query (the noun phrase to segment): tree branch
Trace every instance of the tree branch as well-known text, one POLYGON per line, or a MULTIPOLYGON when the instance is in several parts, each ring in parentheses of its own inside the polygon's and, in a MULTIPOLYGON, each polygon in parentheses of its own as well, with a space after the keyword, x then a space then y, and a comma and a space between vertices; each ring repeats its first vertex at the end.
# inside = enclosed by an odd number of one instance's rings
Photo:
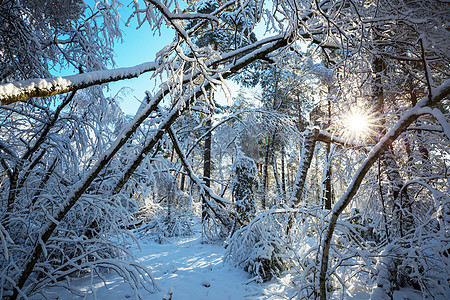
POLYGON ((59 77, 40 79, 32 79, 4 84, 0 84, 0 101, 2 105, 8 105, 20 101, 35 97, 45 97, 65 93, 79 89, 83 89, 92 86, 137 77, 144 73, 157 70, 158 65, 156 62, 148 62, 133 67, 121 68, 110 70, 106 70, 96 71, 74 75, 59 77))
MULTIPOLYGON (((84 193, 93 181, 136 130, 140 125, 151 113, 157 109, 159 103, 169 91, 169 86, 159 92, 135 118, 123 131, 109 149, 104 152, 92 169, 87 172, 86 176, 75 185, 72 190, 53 217, 56 222, 50 221, 42 227, 42 231, 37 238, 35 245, 16 280, 14 292, 12 298, 17 298, 29 276, 30 276, 43 251, 43 245, 45 245, 57 227, 57 222, 61 221, 84 193)), ((150 139, 144 150, 147 154, 159 140, 163 134, 184 110, 188 108, 191 102, 202 94, 204 90, 211 88, 211 83, 207 82, 204 86, 199 86, 176 105, 172 109, 163 120, 159 128, 150 139)), ((237 60, 233 65, 228 68, 228 72, 223 75, 225 79, 251 63, 282 47, 286 46, 288 42, 286 38, 280 38, 279 40, 268 44, 237 60)), ((130 168, 137 168, 141 161, 138 159, 131 164, 130 168)), ((218 79, 221 74, 215 74, 213 78, 218 79)))
POLYGON ((329 223, 324 233, 324 237, 321 246, 322 250, 319 282, 320 296, 320 300, 326 300, 326 284, 328 267, 329 253, 331 242, 338 218, 350 203, 358 190, 362 181, 369 170, 374 163, 385 150, 399 135, 405 131, 408 126, 424 113, 428 113, 427 109, 422 109, 434 105, 450 94, 450 79, 448 79, 438 88, 434 88, 431 98, 427 96, 417 103, 414 107, 407 111, 397 123, 373 148, 356 173, 352 182, 347 189, 346 193, 342 196, 340 200, 334 205, 329 223))
MULTIPOLYGON (((180 147, 179 142, 173 129, 169 126, 168 132, 173 144, 175 150, 180 159, 181 162, 186 172, 193 182, 195 182, 198 187, 207 194, 211 198, 221 203, 228 204, 233 204, 214 193, 211 188, 205 185, 204 181, 200 180, 194 173, 180 147)), ((205 196, 204 198, 206 204, 225 227, 229 227, 229 223, 225 222, 218 212, 217 213, 215 208, 211 202, 205 196)))

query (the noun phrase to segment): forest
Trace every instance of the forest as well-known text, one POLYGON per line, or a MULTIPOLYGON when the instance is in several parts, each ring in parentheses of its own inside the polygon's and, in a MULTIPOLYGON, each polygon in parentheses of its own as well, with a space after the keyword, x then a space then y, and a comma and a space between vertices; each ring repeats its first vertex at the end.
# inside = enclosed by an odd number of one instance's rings
MULTIPOLYGON (((250 299, 362 299, 400 299, 401 291, 408 291, 418 299, 450 299, 450 1, 441 0, 0 0, 0 299, 65 299, 48 295, 49 289, 63 290, 72 297, 107 298, 96 293, 95 280, 107 282, 110 274, 115 274, 132 291, 124 298, 161 299, 160 290, 165 281, 154 276, 157 265, 136 258, 133 249, 167 249, 182 250, 177 242, 198 237, 197 249, 221 249, 223 263, 230 272, 241 272, 251 286, 272 288, 250 299), (138 30, 142 40, 161 35, 170 36, 168 44, 151 44, 156 54, 135 66, 117 67, 115 48, 122 43, 124 30, 138 30), (140 107, 134 115, 123 110, 132 97, 124 91, 128 79, 149 75, 148 91, 139 96, 140 107), (124 86, 114 97, 107 94, 109 84, 124 86), (80 278, 91 280, 87 288, 82 287, 80 278), (225 95, 226 101, 218 101, 218 94, 225 95), (229 87, 231 82, 239 85, 237 90, 229 87)), ((189 297, 177 288, 163 291, 163 299, 232 299, 231 294, 189 297)), ((213 289, 214 281, 203 279, 201 289, 213 289)))

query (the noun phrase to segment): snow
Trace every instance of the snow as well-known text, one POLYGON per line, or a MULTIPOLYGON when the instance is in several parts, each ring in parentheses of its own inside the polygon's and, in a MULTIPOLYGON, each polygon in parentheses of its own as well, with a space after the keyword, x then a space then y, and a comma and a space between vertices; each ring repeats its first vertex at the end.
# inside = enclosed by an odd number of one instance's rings
POLYGON ((158 64, 154 62, 147 62, 132 67, 120 68, 109 70, 94 71, 86 73, 61 77, 57 77, 41 79, 39 78, 13 82, 12 83, 0 84, 0 102, 3 104, 9 104, 13 102, 23 100, 31 97, 55 95, 63 93, 80 88, 84 88, 95 85, 120 80, 126 78, 130 78, 137 77, 143 73, 156 70, 158 64))
POLYGON ((442 127, 445 134, 450 141, 450 123, 447 122, 446 119, 445 115, 437 108, 432 109, 432 113, 435 118, 439 123, 442 127))
MULTIPOLYGON (((137 261, 149 268, 159 288, 155 293, 140 291, 142 299, 171 299, 182 300, 194 299, 198 300, 207 299, 221 300, 232 299, 281 299, 286 298, 287 287, 292 283, 293 275, 288 273, 279 278, 275 278, 268 282, 259 284, 251 280, 251 275, 223 260, 226 250, 222 244, 216 244, 202 243, 199 227, 195 236, 186 238, 166 238, 164 243, 160 244, 151 236, 137 235, 140 247, 135 244, 131 246, 137 261), (169 298, 171 293, 173 298, 169 298)), ((30 298, 35 300, 44 298, 51 299, 126 299, 134 299, 135 295, 132 289, 120 277, 113 273, 102 273, 102 277, 86 275, 80 278, 71 278, 71 286, 80 292, 77 296, 60 287, 48 287, 44 289, 43 295, 36 295, 30 298)), ((422 299, 419 292, 410 288, 404 288, 394 292, 394 299, 422 299)), ((348 294, 344 299, 369 299, 370 295, 364 292, 357 292, 351 298, 348 294)))
MULTIPOLYGON (((137 261, 150 268, 152 275, 161 291, 152 294, 144 291, 141 296, 145 299, 162 299, 172 291, 174 299, 244 299, 248 295, 258 293, 254 282, 246 284, 250 277, 248 273, 231 265, 223 260, 225 249, 221 244, 202 244, 200 233, 191 238, 174 238, 163 244, 158 243, 148 236, 138 236, 142 252, 137 245, 132 246, 137 261)), ((112 274, 103 274, 107 286, 103 284, 102 280, 94 277, 92 287, 95 292, 95 297, 90 288, 91 279, 89 275, 82 278, 73 279, 72 285, 81 291, 88 292, 86 299, 120 299, 135 298, 134 293, 131 289, 119 276, 112 274)), ((50 299, 79 299, 79 296, 73 295, 63 288, 47 288, 44 295, 50 299)), ((31 299, 40 299, 40 295, 31 299)))
POLYGON ((249 275, 244 271, 223 262, 224 247, 221 245, 205 244, 201 244, 199 236, 191 239, 181 240, 172 244, 156 244, 149 242, 143 246, 145 254, 139 259, 153 267, 153 275, 157 281, 161 289, 160 293, 152 295, 149 299, 161 299, 172 287, 174 299, 242 299, 247 293, 248 288, 244 283, 249 279, 249 275))

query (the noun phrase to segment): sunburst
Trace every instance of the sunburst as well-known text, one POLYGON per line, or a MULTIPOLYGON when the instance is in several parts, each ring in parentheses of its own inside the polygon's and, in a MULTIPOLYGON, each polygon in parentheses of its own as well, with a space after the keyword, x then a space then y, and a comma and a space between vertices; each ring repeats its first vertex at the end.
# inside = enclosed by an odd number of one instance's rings
POLYGON ((377 125, 376 118, 374 118, 374 115, 369 113, 368 110, 361 108, 355 108, 346 114, 342 116, 341 123, 341 127, 343 131, 343 136, 346 140, 362 142, 365 142, 373 138, 376 131, 374 130, 377 125))

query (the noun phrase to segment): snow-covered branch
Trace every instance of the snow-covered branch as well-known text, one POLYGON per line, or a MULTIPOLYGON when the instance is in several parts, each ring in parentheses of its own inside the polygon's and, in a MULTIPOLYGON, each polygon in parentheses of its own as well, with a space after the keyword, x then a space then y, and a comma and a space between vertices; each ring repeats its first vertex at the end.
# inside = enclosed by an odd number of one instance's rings
MULTIPOLYGON (((205 185, 205 182, 201 180, 196 176, 188 162, 185 156, 180 147, 180 144, 176 135, 173 129, 169 126, 168 133, 173 143, 175 151, 179 157, 184 168, 188 175, 191 179, 201 190, 201 191, 205 193, 211 198, 222 204, 232 204, 232 203, 221 197, 215 194, 211 188, 205 185)), ((211 201, 205 197, 205 201, 208 206, 217 218, 221 221, 224 226, 229 226, 229 222, 226 222, 220 214, 216 211, 217 209, 211 201)))
MULTIPOLYGON (((436 120, 441 126, 443 132, 449 141, 450 141, 450 123, 448 123, 445 116, 442 112, 442 111, 437 108, 433 108, 427 107, 422 109, 422 113, 427 113, 433 116, 436 120)), ((424 127, 427 128, 429 127, 424 127)), ((423 129, 426 130, 428 129, 423 129)))
POLYGON ((79 89, 83 89, 92 86, 137 77, 144 73, 154 71, 158 68, 158 64, 154 62, 149 62, 131 67, 108 70, 95 71, 74 75, 59 77, 40 79, 33 79, 3 84, 0 84, 0 100, 1 104, 6 105, 31 98, 36 97, 46 97, 65 93, 79 89))
POLYGON ((350 203, 360 186, 365 176, 371 167, 384 151, 388 147, 397 139, 399 135, 405 131, 410 124, 423 114, 426 113, 427 107, 435 105, 441 100, 450 94, 450 79, 447 79, 440 87, 432 89, 431 93, 432 97, 426 97, 421 100, 412 108, 406 112, 396 124, 378 143, 371 151, 359 168, 347 190, 337 203, 333 207, 329 224, 324 233, 324 237, 321 245, 322 251, 320 273, 320 296, 321 300, 326 300, 326 285, 329 254, 331 241, 338 219, 340 215, 350 203))
POLYGON ((343 146, 347 148, 360 149, 364 149, 368 147, 368 145, 364 144, 354 143, 356 142, 346 140, 335 136, 325 131, 320 131, 317 137, 317 141, 328 143, 332 143, 343 146))
MULTIPOLYGON (((149 138, 146 144, 139 155, 128 165, 123 177, 117 185, 117 189, 122 188, 143 160, 145 155, 148 154, 162 137, 165 132, 169 128, 182 112, 186 111, 194 100, 206 93, 206 91, 212 88, 212 83, 208 80, 204 85, 200 85, 183 98, 178 101, 171 109, 170 111, 166 113, 158 127, 149 138)), ((252 62, 262 58, 269 53, 286 45, 287 43, 286 39, 282 39, 277 41, 269 43, 243 56, 228 67, 228 71, 222 75, 218 73, 210 77, 213 80, 225 79, 234 74, 252 62)), ((163 95, 169 92, 168 87, 158 92, 153 98, 152 103, 156 103, 154 107, 149 105, 134 118, 140 120, 149 115, 152 110, 156 110, 158 104, 162 99, 163 95), (150 111, 148 107, 152 107, 150 111)), ((191 76, 199 75, 197 73, 191 76)))

